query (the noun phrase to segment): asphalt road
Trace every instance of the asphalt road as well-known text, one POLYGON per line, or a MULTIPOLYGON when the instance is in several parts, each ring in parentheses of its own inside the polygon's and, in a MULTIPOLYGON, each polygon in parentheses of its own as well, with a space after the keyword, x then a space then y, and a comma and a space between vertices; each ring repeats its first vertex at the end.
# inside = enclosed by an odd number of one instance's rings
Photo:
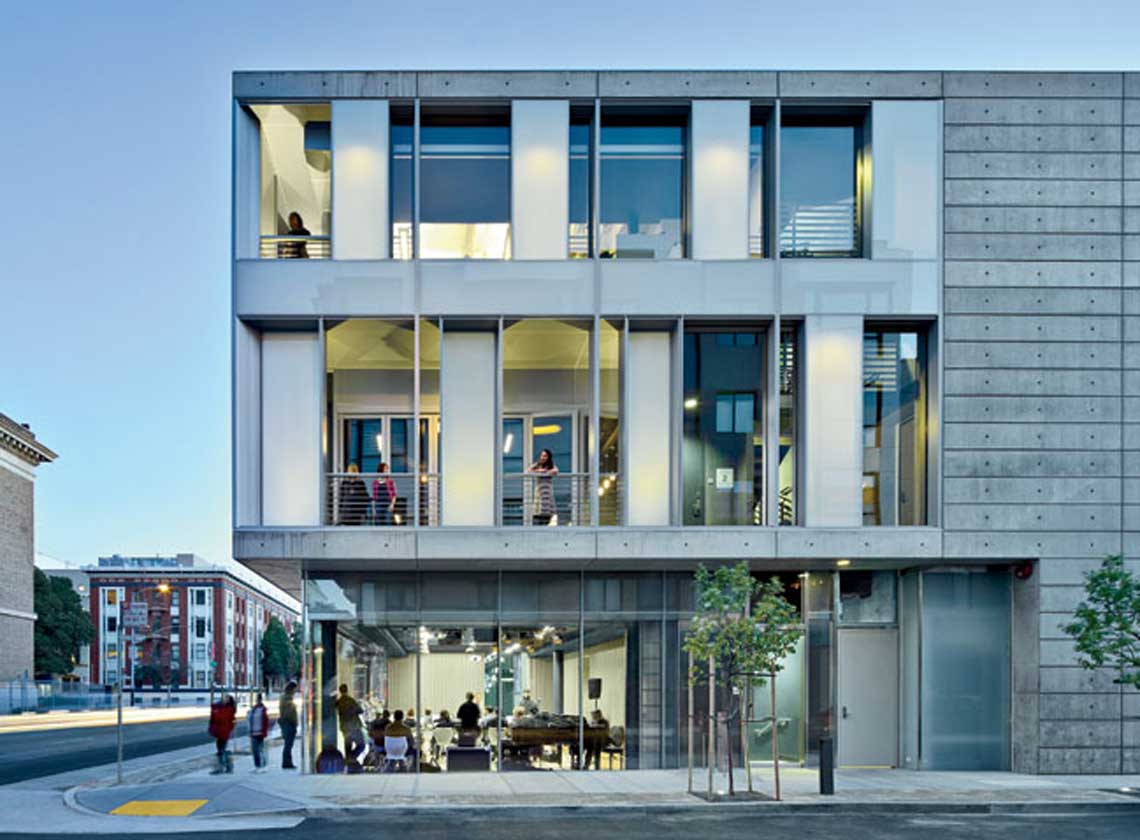
MULTIPOLYGON (((100 727, 81 727, 34 732, 0 733, 0 785, 42 777, 68 771, 116 762, 116 728, 111 726, 100 727)), ((207 718, 200 717, 182 720, 124 725, 124 759, 141 757, 211 742, 206 732, 207 718)), ((247 728, 244 722, 238 724, 237 735, 243 735, 247 728)))
MULTIPOLYGON (((710 811, 650 815, 599 811, 560 813, 554 818, 546 809, 528 813, 524 808, 510 815, 456 817, 453 813, 416 815, 380 815, 375 812, 346 813, 334 818, 310 818, 292 830, 181 833, 176 836, 204 840, 292 840, 296 838, 319 838, 323 840, 359 840, 363 838, 415 838, 419 840, 539 840, 550 838, 619 836, 624 840, 691 840, 695 837, 714 837, 720 840, 763 838, 767 840, 833 840, 911 840, 1041 840, 1136 840, 1138 819, 1135 814, 1082 814, 1070 816, 979 816, 933 815, 916 816, 807 814, 771 816, 758 815, 755 810, 727 806, 710 811)), ((30 840, 71 835, 0 835, 30 840)), ((131 834, 129 838, 170 838, 169 834, 131 834)))

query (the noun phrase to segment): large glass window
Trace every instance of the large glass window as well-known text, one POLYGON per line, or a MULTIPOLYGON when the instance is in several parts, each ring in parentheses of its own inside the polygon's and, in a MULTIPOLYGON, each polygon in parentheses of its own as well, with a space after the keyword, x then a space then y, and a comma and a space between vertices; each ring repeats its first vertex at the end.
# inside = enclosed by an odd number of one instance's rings
POLYGON ((750 130, 749 157, 749 255, 754 258, 762 258, 767 255, 766 238, 766 222, 765 204, 767 181, 766 171, 767 161, 765 142, 766 138, 765 123, 766 115, 754 113, 750 130))
POLYGON ((503 332, 502 519, 503 525, 549 526, 590 524, 592 509, 589 476, 589 435, 592 399, 590 368, 591 331, 589 323, 529 318, 509 325, 503 332))
POLYGON ((421 115, 421 196, 419 252, 423 259, 508 259, 511 254, 510 220, 510 111, 506 106, 482 106, 477 108, 440 110, 424 109, 421 115))
POLYGON ((601 176, 599 256, 614 258, 676 259, 684 256, 684 227, 685 161, 687 108, 672 111, 659 109, 648 110, 610 107, 602 111, 600 162, 601 176))
POLYGON ((756 326, 706 328, 687 328, 684 337, 684 381, 682 461, 683 489, 682 520, 685 525, 764 525, 763 334, 756 326))
POLYGON ((326 258, 330 256, 329 237, 331 229, 331 106, 326 103, 308 104, 259 104, 250 106, 260 123, 260 257, 265 258, 326 258))
POLYGON ((620 434, 621 400, 622 340, 625 327, 624 321, 601 319, 599 329, 599 369, 600 391, 599 420, 599 461, 598 492, 599 525, 613 526, 622 524, 620 461, 621 457, 620 434))
POLYGON ((414 146, 414 111, 410 106, 393 104, 390 111, 390 169, 389 180, 390 188, 391 252, 392 259, 408 260, 413 258, 414 251, 413 246, 414 146))
POLYGON ((862 143, 861 117, 847 114, 801 114, 787 110, 783 117, 780 140, 780 252, 783 257, 857 257, 861 255, 862 143))
POLYGON ((797 424, 798 386, 797 352, 798 344, 798 327, 789 326, 781 329, 779 352, 779 388, 780 410, 779 420, 778 521, 779 525, 796 525, 798 512, 796 455, 798 428, 797 424))
POLYGON ((592 254, 591 242, 592 232, 592 157, 594 125, 593 121, 594 109, 592 105, 571 106, 569 133, 569 246, 568 254, 572 258, 589 258, 592 254))
POLYGON ((864 440, 863 525, 907 526, 926 525, 927 419, 926 337, 924 331, 897 328, 869 329, 864 336, 863 375, 863 434, 864 440))

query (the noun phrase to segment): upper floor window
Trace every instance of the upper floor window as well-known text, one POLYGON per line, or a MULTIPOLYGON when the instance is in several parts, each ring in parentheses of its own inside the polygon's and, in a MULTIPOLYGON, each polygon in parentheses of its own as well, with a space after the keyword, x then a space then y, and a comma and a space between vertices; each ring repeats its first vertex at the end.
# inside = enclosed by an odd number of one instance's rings
POLYGON ((908 526, 926 525, 927 417, 926 334, 918 330, 894 328, 866 330, 864 337, 863 377, 864 436, 863 525, 908 526))
POLYGON ((783 112, 780 139, 780 189, 779 246, 782 257, 859 257, 862 253, 862 174, 863 142, 862 115, 842 111, 801 113, 791 110, 783 112))
POLYGON ((663 259, 675 259, 685 257, 684 232, 685 163, 688 108, 611 106, 602 111, 600 159, 601 174, 600 217, 598 252, 601 257, 663 259))
POLYGON ((326 104, 260 104, 250 106, 260 123, 260 257, 265 258, 327 258, 330 252, 329 239, 331 228, 331 106, 326 104))
POLYGON ((592 254, 591 240, 592 198, 593 194, 591 165, 594 127, 593 120, 594 110, 593 105, 573 105, 570 110, 569 141, 569 208, 568 255, 572 258, 589 258, 592 254))
POLYGON ((414 144, 414 110, 409 106, 393 104, 390 110, 390 139, 389 207, 391 226, 391 255, 393 259, 410 260, 414 254, 413 242, 414 144))
POLYGON ((419 254, 423 259, 509 259, 511 254, 510 217, 510 111, 507 105, 481 105, 467 108, 452 106, 441 110, 425 109, 421 112, 421 171, 419 254))
POLYGON ((754 108, 751 119, 749 145, 749 182, 748 186, 749 206, 748 234, 749 240, 749 257, 762 258, 768 254, 766 226, 768 219, 765 210, 768 185, 768 158, 766 144, 768 133, 766 127, 770 111, 765 109, 754 108))

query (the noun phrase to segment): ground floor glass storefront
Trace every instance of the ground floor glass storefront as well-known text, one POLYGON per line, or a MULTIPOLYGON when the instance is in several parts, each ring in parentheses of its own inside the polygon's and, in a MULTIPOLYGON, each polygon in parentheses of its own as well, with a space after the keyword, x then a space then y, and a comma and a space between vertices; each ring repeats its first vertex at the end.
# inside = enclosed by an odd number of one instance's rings
MULTIPOLYGON (((313 770, 319 756, 340 755, 348 772, 385 770, 385 729, 399 711, 407 724, 407 769, 419 772, 649 769, 687 766, 692 751, 694 766, 705 766, 710 754, 709 697, 707 686, 688 691, 689 660, 682 647, 694 601, 691 572, 645 572, 395 571, 308 573, 303 584, 308 636, 304 667, 306 767, 313 770)), ((1008 573, 839 570, 777 573, 804 633, 777 679, 774 726, 769 687, 759 684, 746 693, 744 724, 714 727, 713 760, 731 749, 738 764, 746 740, 751 761, 770 759, 774 731, 782 760, 811 763, 822 737, 836 738, 840 764, 911 765, 909 723, 944 701, 918 693, 917 685, 932 684, 933 671, 955 666, 945 654, 953 633, 923 642, 921 602, 905 593, 925 589, 940 595, 931 612, 945 632, 953 623, 974 624, 982 608, 994 623, 1008 618, 1008 573)), ((956 734, 967 753, 977 741, 985 764, 1002 769, 1001 744, 1008 741, 1008 688, 986 678, 987 691, 960 700, 986 706, 956 734)), ((1008 645, 960 652, 998 675, 1009 668, 1008 645)), ((714 692, 716 713, 740 707, 723 688, 714 692)), ((920 724, 945 728, 945 714, 920 724)), ((974 646, 976 632, 960 637, 974 646)))

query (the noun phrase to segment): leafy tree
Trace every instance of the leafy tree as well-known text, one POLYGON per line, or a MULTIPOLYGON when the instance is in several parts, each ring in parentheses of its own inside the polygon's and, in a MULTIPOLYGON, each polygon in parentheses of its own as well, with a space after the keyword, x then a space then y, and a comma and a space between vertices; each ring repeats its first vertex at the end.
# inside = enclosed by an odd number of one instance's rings
POLYGON ((161 666, 157 664, 149 663, 147 664, 136 664, 133 669, 133 685, 140 689, 144 688, 148 682, 156 689, 160 688, 163 680, 163 672, 161 666))
POLYGON ((80 596, 74 590, 70 580, 60 577, 49 576, 37 567, 34 571, 34 608, 37 615, 34 630, 34 668, 37 676, 62 676, 71 673, 78 658, 80 647, 91 642, 95 634, 92 618, 82 607, 80 596))
POLYGON ((291 646, 290 671, 290 676, 294 678, 299 678, 302 670, 304 637, 302 624, 299 620, 293 623, 290 638, 291 646))
POLYGON ((267 625, 261 640, 262 674, 266 679, 285 679, 292 676, 291 664, 292 654, 292 647, 290 638, 284 626, 276 616, 272 616, 267 625))
POLYGON ((1073 620, 1061 628, 1074 639, 1079 664, 1086 669, 1109 667, 1118 672, 1116 682, 1140 688, 1140 583, 1125 566, 1121 555, 1106 557, 1100 568, 1085 574, 1085 600, 1078 605, 1073 620))
MULTIPOLYGON (((743 695, 752 684, 770 683, 772 700, 772 734, 774 769, 775 799, 780 799, 778 756, 778 729, 775 714, 775 681, 777 673, 783 668, 782 660, 794 651, 802 634, 795 609, 783 596, 783 585, 776 576, 763 583, 751 577, 747 563, 743 561, 735 566, 718 568, 711 574, 702 564, 696 572, 697 608, 683 647, 693 658, 692 680, 707 672, 710 660, 714 669, 714 679, 729 689, 730 707, 727 721, 740 724, 743 702, 731 699, 743 695)), ((731 738, 728 752, 729 792, 734 796, 731 738)))

